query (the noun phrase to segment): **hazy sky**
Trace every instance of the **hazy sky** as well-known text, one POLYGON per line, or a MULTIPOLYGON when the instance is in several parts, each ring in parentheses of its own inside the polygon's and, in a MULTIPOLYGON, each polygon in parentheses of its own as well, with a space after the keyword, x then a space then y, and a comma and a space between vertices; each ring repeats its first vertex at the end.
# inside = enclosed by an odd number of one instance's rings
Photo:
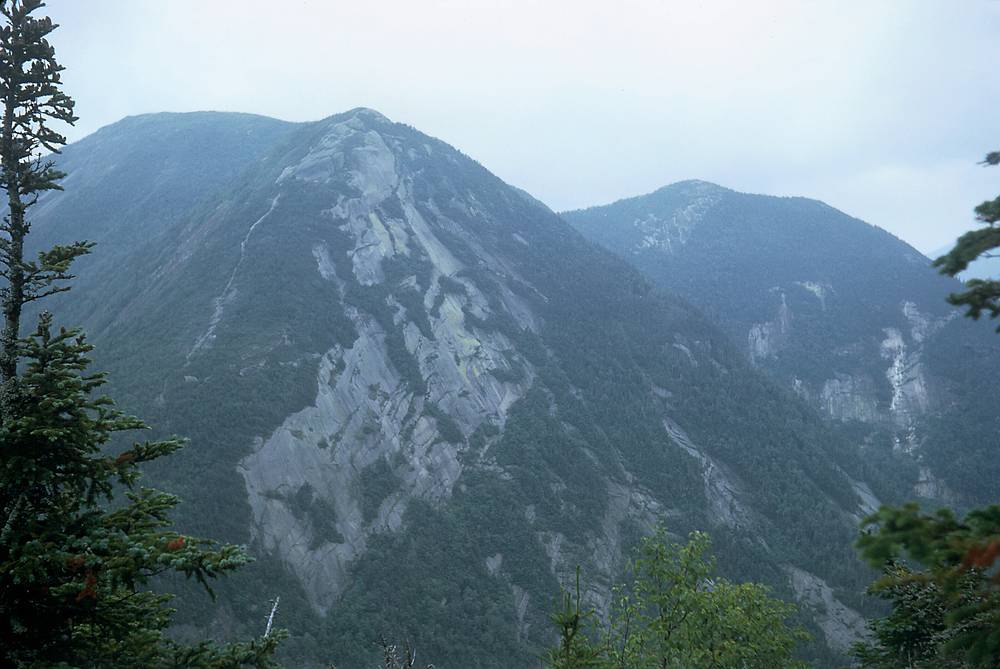
POLYGON ((157 111, 226 110, 252 112, 292 120, 314 120, 358 106, 367 106, 455 145, 507 181, 525 189, 557 210, 599 204, 650 191, 680 179, 701 178, 744 191, 815 197, 887 229, 926 252, 944 245, 973 225, 971 206, 1000 192, 1000 170, 975 165, 988 150, 1000 149, 1000 2, 993 0, 798 1, 458 0, 49 0, 49 13, 63 26, 53 35, 68 92, 76 98, 81 119, 71 137, 78 138, 127 115, 157 111))

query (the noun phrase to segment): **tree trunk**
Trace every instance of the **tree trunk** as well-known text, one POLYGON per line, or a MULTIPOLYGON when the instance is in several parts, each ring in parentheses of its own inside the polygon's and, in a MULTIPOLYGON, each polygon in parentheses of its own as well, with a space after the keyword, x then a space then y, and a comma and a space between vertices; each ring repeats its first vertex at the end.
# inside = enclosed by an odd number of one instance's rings
POLYGON ((15 111, 17 82, 9 80, 4 103, 3 131, 0 140, 0 158, 5 177, 9 211, 8 218, 9 247, 6 262, 8 273, 8 288, 2 306, 4 321, 3 331, 0 335, 0 422, 10 415, 17 396, 17 344, 20 332, 20 323, 24 297, 23 247, 25 234, 24 221, 25 210, 20 191, 18 158, 14 146, 13 119, 15 111))

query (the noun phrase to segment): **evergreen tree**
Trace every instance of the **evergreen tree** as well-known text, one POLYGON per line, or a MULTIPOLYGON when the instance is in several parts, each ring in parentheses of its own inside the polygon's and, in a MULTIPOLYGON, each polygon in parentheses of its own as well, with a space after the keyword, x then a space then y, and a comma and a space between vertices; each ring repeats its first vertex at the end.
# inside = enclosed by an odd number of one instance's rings
MULTIPOLYGON (((956 653, 969 667, 988 668, 1000 666, 1000 574, 996 571, 1000 562, 1000 505, 970 511, 960 520, 950 509, 942 509, 932 514, 923 513, 915 502, 900 507, 884 507, 864 520, 865 531, 857 542, 862 554, 873 566, 892 565, 905 558, 923 567, 923 571, 907 572, 904 577, 892 572, 876 584, 876 589, 883 588, 893 596, 894 611, 886 621, 879 621, 872 625, 877 634, 887 624, 894 625, 901 619, 918 628, 915 635, 935 640, 929 656, 952 658, 956 653), (914 582, 933 595, 944 609, 939 621, 924 610, 917 618, 906 610, 913 605, 901 596, 915 594, 904 587, 914 582)), ((892 653, 906 654, 913 643, 908 636, 882 634, 877 640, 892 653)), ((947 666, 931 662, 929 666, 947 666)))
POLYGON ((112 434, 145 428, 141 422, 116 410, 108 397, 94 395, 104 382, 104 375, 87 373, 89 345, 77 330, 53 333, 49 314, 42 317, 35 333, 19 344, 19 358, 26 362, 20 380, 23 412, 0 426, 0 503, 6 511, 0 533, 0 656, 3 666, 170 667, 267 667, 280 634, 249 643, 218 647, 205 643, 189 646, 177 645, 163 634, 170 622, 169 595, 149 591, 150 580, 165 572, 180 572, 207 586, 209 579, 237 568, 250 560, 242 549, 173 532, 168 515, 178 498, 138 485, 140 464, 170 454, 183 445, 179 439, 138 442, 111 458, 104 450, 112 434), (116 489, 124 490, 126 501, 111 504, 116 489))
MULTIPOLYGON (((975 208, 976 218, 986 227, 964 233, 950 252, 934 261, 934 266, 939 267, 942 273, 953 277, 966 269, 968 265, 980 257, 992 257, 990 252, 1000 246, 1000 228, 996 227, 1000 219, 1000 196, 992 200, 983 202, 975 208)), ((967 316, 977 320, 985 311, 992 318, 996 318, 1000 313, 1000 280, 992 279, 972 279, 965 283, 965 291, 950 295, 948 300, 951 304, 967 307, 967 316)), ((1000 166, 1000 151, 994 151, 987 154, 983 162, 987 166, 1000 166)))
POLYGON ((0 0, 0 10, 5 23, 0 29, 0 103, 3 107, 0 134, 0 184, 6 192, 8 210, 0 230, 0 273, 6 284, 0 291, 0 305, 4 318, 0 341, 0 420, 8 420, 17 402, 17 349, 22 311, 25 304, 68 288, 55 282, 72 277, 68 273, 71 261, 90 250, 90 243, 80 242, 39 252, 36 260, 24 260, 25 239, 31 227, 25 214, 45 191, 61 188, 57 182, 64 176, 42 152, 58 153, 66 138, 50 126, 53 121, 71 124, 75 122, 74 101, 60 90, 62 66, 56 61, 54 49, 46 38, 57 26, 47 17, 38 18, 31 15, 45 4, 39 0, 0 0))
MULTIPOLYGON (((884 506, 862 522, 862 534, 856 545, 872 566, 886 568, 886 574, 872 586, 871 592, 892 602, 894 608, 887 618, 870 622, 875 642, 856 646, 856 655, 865 667, 911 666, 916 667, 1000 667, 1000 572, 1000 504, 972 510, 960 520, 950 508, 925 515, 915 502, 899 507, 884 506), (923 571, 902 570, 896 566, 904 557, 923 567, 923 571)), ((934 261, 943 274, 954 276, 966 269, 969 264, 1000 246, 1000 196, 975 207, 976 218, 986 226, 963 235, 950 252, 934 261)), ((968 307, 966 315, 976 320, 985 312, 993 319, 1000 315, 1000 281, 972 279, 965 284, 965 291, 948 296, 951 304, 968 307)), ((1000 150, 986 154, 983 165, 1000 166, 1000 150)))
POLYGON ((580 586, 580 570, 578 566, 576 576, 575 596, 567 592, 562 593, 562 606, 551 615, 551 619, 559 633, 559 644, 547 652, 545 657, 546 665, 549 669, 599 669, 606 666, 606 649, 593 641, 588 635, 588 627, 593 623, 594 611, 581 609, 580 586))
MULTIPOLYGON (((903 666, 912 669, 963 669, 967 667, 961 650, 949 650, 956 631, 947 625, 946 617, 952 606, 949 599, 925 572, 916 572, 900 564, 890 563, 886 568, 882 577, 867 590, 869 594, 889 602, 893 608, 886 617, 869 622, 871 637, 855 644, 852 651, 862 669, 896 669, 903 666)), ((963 588, 961 597, 965 605, 975 599, 974 584, 970 578, 963 588)))
POLYGON ((139 442, 111 457, 108 444, 114 434, 146 428, 141 421, 118 412, 109 398, 98 394, 105 375, 87 372, 89 346, 78 331, 53 331, 51 315, 43 314, 33 335, 19 338, 23 305, 68 288, 70 263, 92 247, 86 242, 53 247, 27 262, 23 257, 30 226, 25 214, 43 192, 57 188, 62 174, 41 151, 56 152, 66 139, 48 126, 51 121, 74 122, 73 101, 59 90, 61 69, 46 38, 56 26, 48 19, 31 16, 44 4, 38 0, 0 0, 0 101, 3 105, 0 139, 0 182, 7 193, 8 211, 0 228, 0 273, 5 281, 0 293, 4 321, 0 345, 0 667, 193 667, 209 669, 276 666, 271 658, 282 632, 248 642, 220 646, 207 642, 190 645, 177 644, 164 633, 171 622, 170 596, 152 590, 153 579, 166 572, 182 573, 208 587, 208 581, 250 561, 242 548, 178 534, 168 517, 178 498, 139 485, 139 465, 173 452, 183 445, 179 439, 139 442))
MULTIPOLYGON (((415 650, 409 642, 405 642, 402 651, 394 644, 390 643, 380 636, 376 643, 380 648, 382 652, 382 669, 418 669, 415 650)), ((434 669, 434 665, 426 665, 425 669, 434 669)), ((329 669, 337 669, 334 665, 329 669)))

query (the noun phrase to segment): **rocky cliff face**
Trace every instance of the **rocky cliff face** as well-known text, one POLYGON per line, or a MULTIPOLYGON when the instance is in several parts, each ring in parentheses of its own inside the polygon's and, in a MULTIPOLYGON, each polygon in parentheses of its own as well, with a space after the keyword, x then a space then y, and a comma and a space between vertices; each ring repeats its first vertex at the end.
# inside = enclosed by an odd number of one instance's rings
MULTIPOLYGON (((624 256, 663 287, 677 291, 719 319, 736 341, 743 341, 749 362, 771 373, 834 421, 853 425, 854 434, 908 456, 917 466, 910 467, 909 493, 951 501, 982 501, 981 486, 967 486, 967 478, 984 479, 983 473, 947 466, 946 459, 978 448, 943 437, 950 429, 980 422, 982 407, 970 389, 995 380, 1000 354, 990 332, 963 321, 943 301, 956 284, 935 274, 925 257, 888 234, 815 201, 741 194, 704 182, 682 182, 645 196, 563 215, 584 234, 624 256), (979 361, 981 370, 958 379, 947 367, 961 351, 979 361), (665 238, 672 242, 652 244, 648 240, 665 238), (683 234, 675 221, 684 220, 683 234)), ((985 430, 976 436, 997 448, 995 434, 985 430)), ((980 464, 996 474, 988 448, 980 464)))
MULTIPOLYGON (((317 240, 312 249, 317 272, 343 295, 347 289, 336 264, 361 289, 390 284, 384 300, 385 323, 353 306, 344 312, 359 336, 346 348, 338 344, 320 354, 314 404, 288 416, 272 434, 259 439, 240 465, 253 515, 253 534, 264 550, 280 557, 299 578, 316 610, 325 614, 345 588, 351 564, 365 552, 367 540, 375 532, 399 530, 411 499, 447 500, 462 471, 460 446, 482 426, 503 429, 511 405, 524 395, 536 371, 502 332, 474 325, 502 318, 523 331, 535 333, 539 325, 531 307, 510 288, 520 278, 508 272, 502 262, 483 250, 475 258, 488 266, 494 283, 483 289, 434 231, 451 227, 460 239, 465 233, 438 211, 427 211, 429 222, 415 204, 406 164, 413 156, 390 149, 393 138, 377 132, 389 122, 367 110, 333 124, 298 162, 283 169, 275 183, 280 189, 290 180, 321 188, 345 182, 353 191, 339 196, 323 214, 348 243, 337 259, 329 241, 317 240), (389 467, 397 487, 370 509, 356 494, 367 470, 389 467), (324 510, 324 519, 296 513, 296 500, 304 496, 324 510), (399 338, 410 369, 400 371, 390 350, 392 336, 399 338), (391 263, 408 268, 394 277, 391 263), (399 208, 385 212, 388 200, 399 208), (493 290, 492 302, 484 290, 493 290)), ((207 332, 218 322, 232 285, 226 284, 207 332)), ((432 157, 435 149, 426 145, 410 149, 432 157)), ((276 195, 265 217, 272 215, 281 195, 276 195)))
MULTIPOLYGON (((314 123, 295 125, 253 119, 250 142, 229 128, 229 116, 161 116, 130 120, 100 133, 116 142, 81 141, 62 156, 67 172, 114 165, 122 173, 47 197, 36 221, 48 241, 99 233, 101 245, 76 293, 51 305, 65 319, 91 328, 119 399, 162 430, 191 436, 192 444, 154 477, 187 500, 179 521, 191 530, 248 543, 260 561, 224 587, 225 610, 185 597, 182 611, 190 624, 253 627, 267 599, 279 593, 294 636, 287 651, 299 665, 362 666, 370 657, 372 633, 408 634, 438 667, 528 667, 551 637, 547 615, 556 592, 582 566, 589 602, 603 610, 635 540, 661 522, 680 536, 694 528, 710 529, 727 575, 765 580, 804 603, 819 640, 808 652, 831 663, 855 624, 866 575, 850 549, 858 517, 892 484, 871 472, 862 450, 823 423, 805 402, 755 370, 724 334, 684 301, 658 292, 629 265, 591 244, 543 205, 505 184, 452 147, 364 108, 314 123), (190 162, 213 161, 212 180, 185 194, 182 172, 145 163, 189 131, 192 122, 213 141, 190 147, 190 162), (137 232, 129 220, 158 212, 159 198, 135 201, 132 191, 170 194, 172 206, 137 232), (145 164, 145 181, 113 186, 145 164), (75 218, 81 202, 90 202, 96 221, 75 218)), ((704 197, 671 214, 665 230, 648 218, 641 232, 649 250, 686 249, 721 196, 710 188, 704 197)), ((768 291, 770 310, 759 322, 754 362, 764 365, 794 340, 800 317, 796 301, 768 291)), ((887 366, 899 362, 900 412, 919 410, 907 330, 897 328, 905 345, 885 344, 887 366)), ((850 374, 830 394, 854 393, 850 374)), ((803 395, 825 387, 802 384, 803 395)))

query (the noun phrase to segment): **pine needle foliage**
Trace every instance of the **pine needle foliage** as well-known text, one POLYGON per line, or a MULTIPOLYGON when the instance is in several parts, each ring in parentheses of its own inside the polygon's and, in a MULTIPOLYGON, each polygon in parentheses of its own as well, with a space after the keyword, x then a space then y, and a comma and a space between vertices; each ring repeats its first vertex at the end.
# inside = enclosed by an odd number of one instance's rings
POLYGON ((136 442, 113 457, 105 451, 113 434, 146 429, 142 422, 118 411, 109 398, 98 393, 106 378, 87 371, 90 346, 76 329, 53 332, 50 315, 43 315, 34 334, 21 341, 23 412, 0 426, 0 506, 3 510, 0 544, 0 663, 6 666, 169 667, 272 667, 270 656, 282 634, 247 643, 217 646, 205 642, 188 647, 173 642, 164 634, 171 621, 170 596, 149 589, 153 578, 169 572, 181 573, 208 587, 209 581, 250 561, 242 548, 174 532, 169 515, 178 502, 175 496, 140 485, 140 465, 177 451, 184 443, 178 439, 136 442))
MULTIPOLYGON (((886 506, 865 519, 858 545, 863 557, 874 567, 889 565, 885 574, 874 586, 876 593, 886 592, 895 607, 887 621, 875 621, 876 633, 887 624, 897 625, 900 620, 915 627, 917 632, 933 639, 935 646, 920 656, 933 660, 928 666, 945 666, 940 658, 960 657, 965 666, 985 669, 1000 666, 1000 509, 997 505, 971 510, 961 518, 948 508, 930 514, 922 512, 918 504, 909 502, 901 507, 886 506), (913 610, 912 597, 919 593, 925 602, 933 595, 934 605, 943 608, 938 618, 929 617, 926 604, 913 610), (893 567, 904 560, 922 569, 902 571, 893 567)), ((878 639, 886 653, 909 653, 912 642, 906 637, 881 635, 878 639)))
POLYGON ((31 228, 26 213, 46 191, 61 190, 59 182, 64 176, 51 157, 67 140, 52 124, 75 124, 74 101, 60 89, 62 68, 47 37, 58 27, 49 17, 37 17, 32 14, 45 6, 41 0, 0 0, 0 114, 0 186, 5 190, 7 211, 0 226, 0 275, 6 282, 0 290, 0 306, 4 319, 0 342, 0 421, 15 411, 18 400, 17 351, 23 309, 26 304, 69 289, 63 282, 72 278, 68 270, 75 259, 89 252, 93 245, 86 241, 56 246, 38 253, 34 260, 25 258, 25 240, 31 228))
MULTIPOLYGON (((970 264, 980 257, 995 257, 993 251, 1000 246, 1000 196, 992 200, 982 202, 974 210, 976 218, 984 227, 963 234, 949 253, 936 259, 933 264, 940 269, 941 273, 953 277, 968 268, 970 264)), ((951 304, 968 308, 966 315, 977 320, 985 313, 993 320, 1000 315, 1000 279, 971 279, 965 283, 964 290, 950 295, 948 300, 951 304)), ((1000 151, 994 151, 987 154, 981 163, 987 166, 1000 166, 1000 151)), ((1000 333, 1000 325, 996 329, 1000 333)))
POLYGON ((251 559, 241 547, 185 535, 173 530, 170 514, 179 501, 175 496, 140 485, 140 465, 171 454, 184 444, 180 439, 137 441, 123 451, 109 448, 113 435, 147 429, 139 419, 121 413, 101 391, 106 376, 88 371, 90 346, 79 330, 54 329, 52 316, 44 312, 31 336, 20 337, 22 309, 26 304, 69 289, 70 264, 93 247, 86 241, 41 251, 35 260, 25 260, 24 247, 31 226, 25 214, 46 191, 59 190, 62 175, 51 158, 67 140, 50 124, 75 122, 72 99, 61 91, 60 66, 47 36, 57 27, 49 18, 32 15, 45 5, 39 0, 0 0, 0 184, 7 194, 7 214, 0 225, 0 304, 4 319, 0 340, 0 667, 180 668, 221 669, 277 667, 272 657, 283 631, 243 643, 218 645, 207 641, 184 645, 165 634, 171 623, 170 595, 155 591, 154 579, 162 574, 181 573, 209 589, 210 580, 245 565, 251 559))

